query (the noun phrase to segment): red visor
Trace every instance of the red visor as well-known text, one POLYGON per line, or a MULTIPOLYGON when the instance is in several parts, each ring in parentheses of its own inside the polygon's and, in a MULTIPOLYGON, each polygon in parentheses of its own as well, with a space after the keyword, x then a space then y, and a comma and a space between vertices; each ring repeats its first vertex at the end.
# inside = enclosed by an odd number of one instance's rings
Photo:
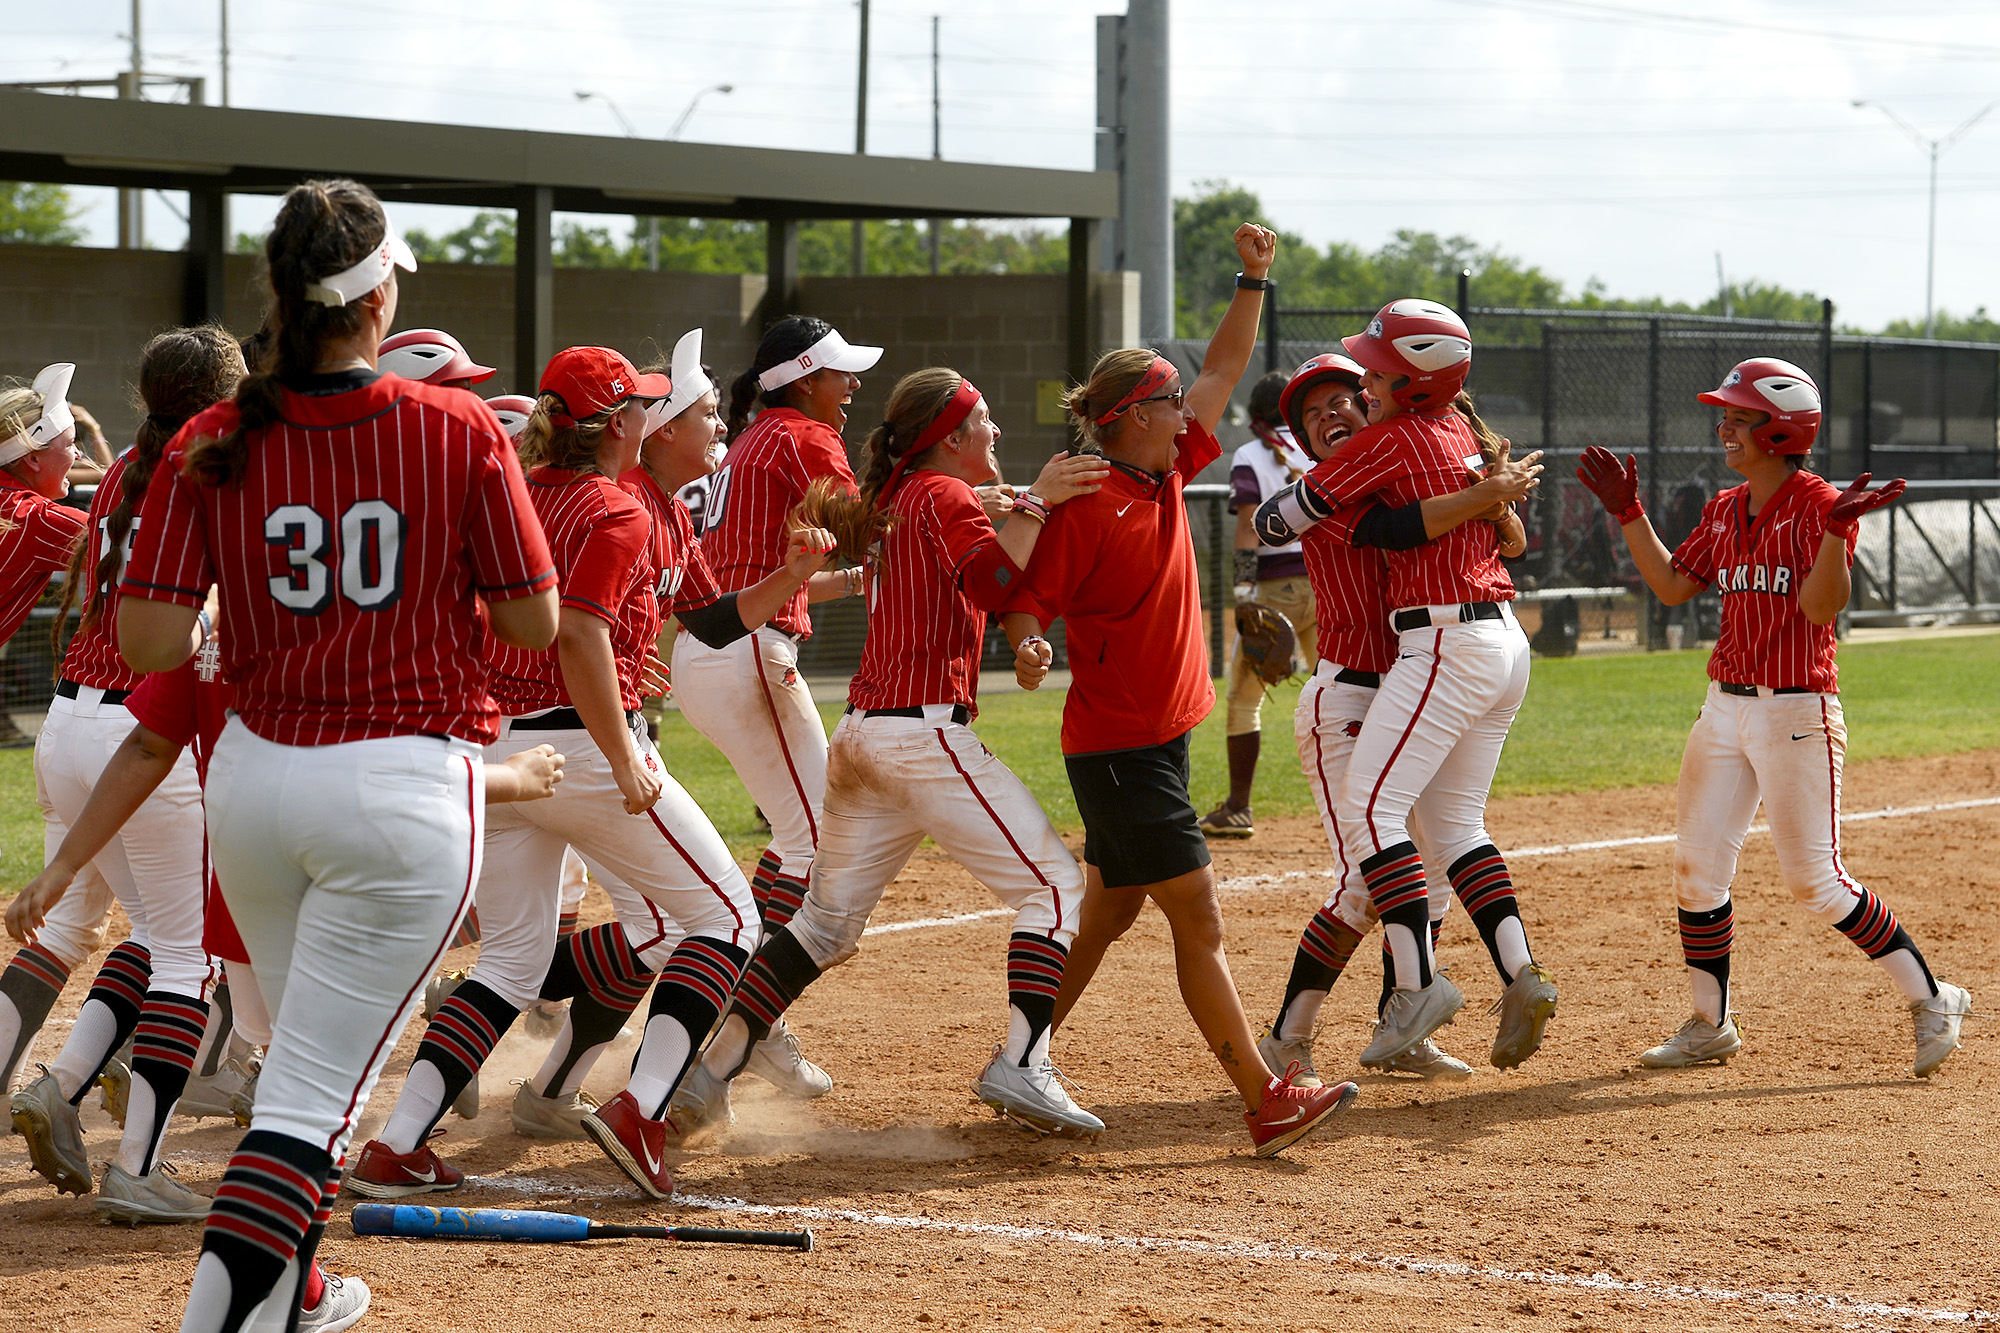
POLYGON ((960 384, 948 404, 897 460, 880 493, 882 499, 890 495, 901 479, 908 464, 940 442, 963 424, 983 396, 969 380, 961 379, 960 384))

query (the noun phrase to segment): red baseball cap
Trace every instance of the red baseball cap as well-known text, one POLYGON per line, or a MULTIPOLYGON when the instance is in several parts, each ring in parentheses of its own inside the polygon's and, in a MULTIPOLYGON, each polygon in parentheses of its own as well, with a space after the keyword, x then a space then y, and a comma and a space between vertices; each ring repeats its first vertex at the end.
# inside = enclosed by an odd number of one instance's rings
POLYGON ((570 420, 583 420, 615 409, 629 399, 651 400, 668 397, 673 387, 669 375, 640 373, 626 357, 614 349, 602 347, 570 347, 557 354, 544 369, 537 392, 559 397, 570 420))

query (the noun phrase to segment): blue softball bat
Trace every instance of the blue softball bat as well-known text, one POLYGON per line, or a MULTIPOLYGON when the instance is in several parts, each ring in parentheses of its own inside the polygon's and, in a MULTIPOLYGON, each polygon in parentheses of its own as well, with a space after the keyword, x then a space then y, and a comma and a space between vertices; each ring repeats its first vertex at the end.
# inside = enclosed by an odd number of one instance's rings
POLYGON ((458 1238, 526 1242, 568 1242, 613 1238, 651 1238, 695 1242, 772 1246, 809 1251, 814 1247, 811 1230, 792 1232, 658 1226, 630 1226, 597 1222, 580 1215, 534 1210, 436 1208, 405 1204, 368 1203, 356 1206, 351 1217, 354 1234, 422 1238, 458 1238))

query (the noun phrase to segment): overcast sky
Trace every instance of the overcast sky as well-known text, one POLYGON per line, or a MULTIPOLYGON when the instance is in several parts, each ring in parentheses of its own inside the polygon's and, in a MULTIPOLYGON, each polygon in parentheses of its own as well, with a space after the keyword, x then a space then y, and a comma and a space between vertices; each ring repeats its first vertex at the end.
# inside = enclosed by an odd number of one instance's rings
MULTIPOLYGON (((1701 300, 1715 289, 1717 252, 1732 279, 1761 279, 1834 297, 1842 320, 1870 327, 1923 313, 1928 156, 1878 111, 1851 102, 1879 98, 1924 134, 1942 136, 2000 94, 2000 2, 1967 0, 1387 0, 1367 6, 1328 0, 1173 0, 1173 171, 1177 191, 1216 177, 1254 188, 1277 223, 1314 241, 1378 246, 1400 227, 1464 234, 1538 264, 1576 289, 1595 276, 1615 295, 1701 300)), ((735 90, 703 99, 683 138, 836 152, 853 149, 857 6, 849 0, 563 0, 234 0, 231 100, 240 106, 608 134, 623 132, 603 101, 578 102, 576 89, 607 93, 642 136, 664 136, 696 91, 721 82, 735 90)), ((868 147, 881 155, 930 155, 930 15, 942 11, 943 148, 955 160, 1087 169, 1093 162, 1094 19, 1124 0, 875 0, 868 147)), ((1937 247, 1938 305, 1962 312, 2000 300, 2000 111, 1942 158, 1937 247)), ((0 1, 9 40, 0 49, 0 81, 103 76, 127 66, 130 0, 0 1)), ((218 0, 145 0, 143 28, 148 69, 207 75, 216 101, 218 0)), ((154 244, 178 244, 183 230, 157 198, 148 222, 154 244)), ((455 226, 452 209, 398 209, 404 225, 455 226)), ((115 234, 110 207, 88 191, 94 244, 115 234)), ((243 203, 238 227, 257 227, 269 206, 243 203)))

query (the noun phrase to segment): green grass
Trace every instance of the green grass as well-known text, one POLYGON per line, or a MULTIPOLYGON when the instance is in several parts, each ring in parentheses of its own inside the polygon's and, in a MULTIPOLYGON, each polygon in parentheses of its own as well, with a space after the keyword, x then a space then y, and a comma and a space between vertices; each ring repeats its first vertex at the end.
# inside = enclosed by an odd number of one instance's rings
MULTIPOLYGON (((1706 686, 1705 651, 1535 661, 1528 699, 1512 732, 1494 786, 1495 795, 1552 793, 1671 782, 1706 686)), ((1841 680, 1854 761, 2000 748, 2000 635, 1943 636, 1842 647, 1841 680)), ((1063 694, 1008 693, 984 701, 977 729, 984 743, 1026 782, 1059 828, 1073 832, 1079 823, 1058 745, 1063 694)), ((660 743, 670 769, 700 803, 739 856, 763 843, 751 802, 725 759, 676 713, 669 712, 660 743)), ((15 891, 42 864, 41 823, 34 796, 31 750, 0 752, 0 894, 15 891)), ((1299 687, 1294 682, 1274 690, 1264 709, 1265 741, 1253 803, 1260 816, 1309 813, 1314 805, 1296 762, 1290 722, 1299 687)), ((1195 733, 1193 787, 1198 807, 1206 809, 1227 791, 1222 709, 1218 708, 1195 733)), ((843 705, 820 707, 830 733, 843 705)))

